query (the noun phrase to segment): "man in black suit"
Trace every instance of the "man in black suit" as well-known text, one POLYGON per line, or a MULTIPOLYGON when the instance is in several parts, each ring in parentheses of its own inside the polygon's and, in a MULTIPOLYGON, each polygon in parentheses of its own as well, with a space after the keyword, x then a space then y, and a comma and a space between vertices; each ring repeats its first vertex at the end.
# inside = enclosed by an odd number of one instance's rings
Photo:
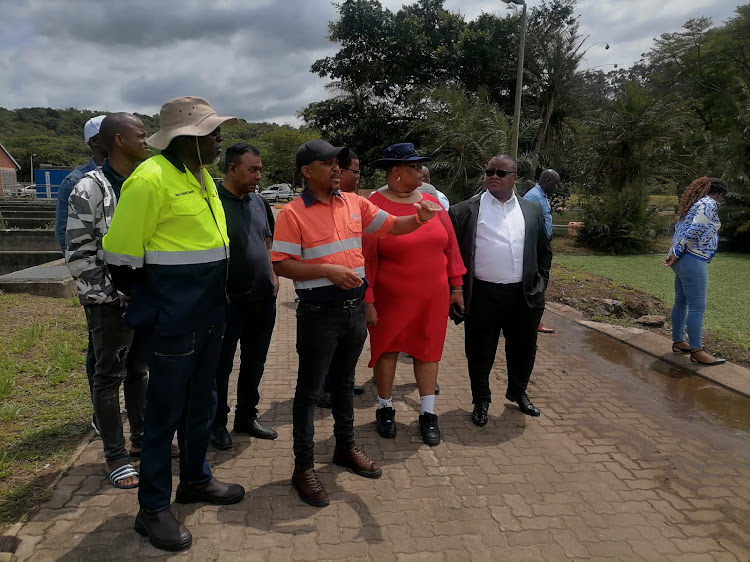
POLYGON ((520 411, 528 415, 539 416, 540 412, 529 400, 526 389, 535 361, 538 324, 543 314, 552 253, 540 204, 515 196, 514 185, 517 178, 517 163, 513 157, 503 154, 492 158, 487 166, 483 187, 484 193, 452 206, 449 210, 467 272, 464 278, 466 329, 465 345, 474 405, 472 420, 478 426, 486 425, 491 397, 489 377, 494 362, 501 330, 504 334, 508 381, 506 399, 518 403, 520 411))

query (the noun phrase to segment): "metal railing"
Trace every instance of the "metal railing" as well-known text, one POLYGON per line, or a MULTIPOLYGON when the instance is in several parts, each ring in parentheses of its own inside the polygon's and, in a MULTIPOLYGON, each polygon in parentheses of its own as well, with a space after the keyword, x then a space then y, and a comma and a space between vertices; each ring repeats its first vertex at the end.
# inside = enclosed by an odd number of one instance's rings
POLYGON ((36 184, 28 182, 20 182, 16 184, 3 185, 0 195, 3 199, 30 199, 51 200, 57 199, 57 192, 59 188, 58 184, 51 185, 47 184, 36 184), (45 196, 38 197, 40 192, 45 196))

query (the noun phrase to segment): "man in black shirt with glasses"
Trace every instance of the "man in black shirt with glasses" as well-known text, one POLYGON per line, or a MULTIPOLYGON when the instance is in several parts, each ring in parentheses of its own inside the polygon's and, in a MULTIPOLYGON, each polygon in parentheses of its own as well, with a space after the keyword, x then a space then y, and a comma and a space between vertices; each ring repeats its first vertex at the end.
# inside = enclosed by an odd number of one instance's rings
POLYGON ((232 371, 238 340, 241 344, 237 391, 237 403, 234 420, 234 431, 263 439, 275 439, 278 432, 258 421, 259 387, 276 319, 276 297, 278 290, 278 280, 272 269, 268 253, 272 238, 272 230, 267 217, 267 208, 263 200, 255 191, 262 176, 262 163, 258 149, 248 144, 238 143, 227 148, 225 160, 225 178, 218 187, 218 193, 224 209, 230 245, 229 269, 226 287, 228 302, 225 330, 216 376, 218 403, 210 440, 212 445, 221 450, 231 449, 233 443, 227 430, 229 377, 232 371))

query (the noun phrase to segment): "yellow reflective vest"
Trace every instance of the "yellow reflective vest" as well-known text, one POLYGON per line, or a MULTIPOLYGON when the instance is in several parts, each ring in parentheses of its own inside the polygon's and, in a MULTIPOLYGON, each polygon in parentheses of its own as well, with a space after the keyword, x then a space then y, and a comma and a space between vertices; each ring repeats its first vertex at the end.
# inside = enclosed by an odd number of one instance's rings
POLYGON ((110 265, 144 268, 143 280, 135 286, 126 317, 132 329, 158 329, 163 334, 178 334, 205 328, 211 325, 223 325, 224 318, 226 271, 229 252, 229 242, 223 208, 213 181, 206 170, 202 170, 205 189, 174 155, 164 153, 144 161, 125 182, 109 229, 103 240, 105 261, 110 265))

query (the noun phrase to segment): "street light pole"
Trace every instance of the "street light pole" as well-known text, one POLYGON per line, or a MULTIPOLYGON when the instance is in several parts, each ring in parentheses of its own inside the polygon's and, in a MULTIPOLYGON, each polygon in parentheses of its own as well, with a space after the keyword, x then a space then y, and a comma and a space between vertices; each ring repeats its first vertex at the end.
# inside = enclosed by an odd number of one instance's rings
POLYGON ((527 12, 527 6, 525 0, 502 0, 504 3, 522 5, 521 31, 519 45, 519 50, 514 112, 513 127, 511 143, 511 156, 517 160, 518 155, 518 149, 520 126, 520 119, 521 101, 523 82, 523 76, 527 12))
POLYGON ((31 154, 30 157, 30 166, 31 170, 30 172, 31 176, 30 180, 31 184, 35 186, 34 176, 34 172, 33 159, 36 155, 37 154, 31 154))

